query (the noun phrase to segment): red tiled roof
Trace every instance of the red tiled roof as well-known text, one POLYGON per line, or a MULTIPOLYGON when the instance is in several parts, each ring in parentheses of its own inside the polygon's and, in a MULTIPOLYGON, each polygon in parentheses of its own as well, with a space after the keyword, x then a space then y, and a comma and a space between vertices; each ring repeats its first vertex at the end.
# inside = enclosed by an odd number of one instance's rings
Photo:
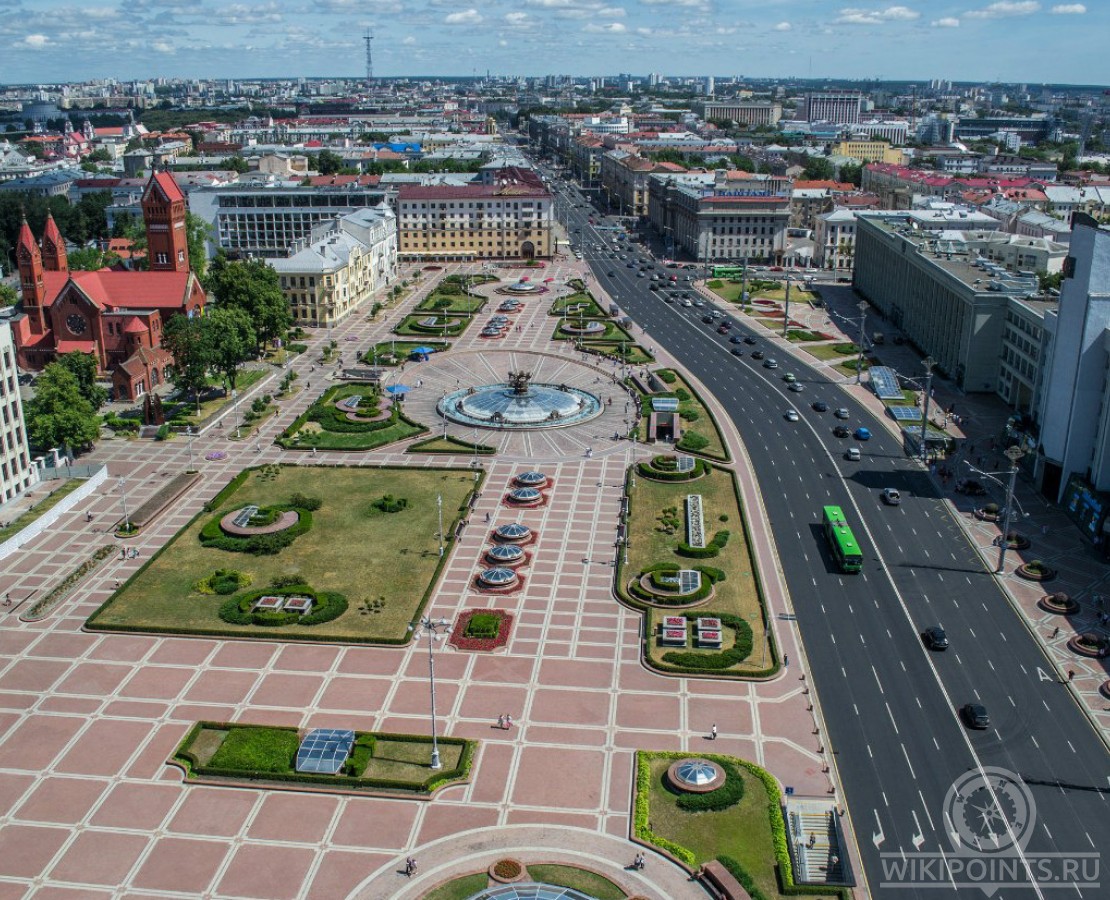
POLYGON ((138 272, 103 269, 95 272, 82 271, 64 272, 47 271, 43 273, 46 292, 46 307, 51 306, 71 279, 85 296, 101 309, 145 308, 172 309, 183 307, 187 301, 191 272, 138 272))
POLYGON ((125 333, 144 333, 148 330, 148 326, 143 320, 136 316, 131 316, 123 329, 125 333))
POLYGON ((96 341, 89 339, 84 340, 58 340, 55 346, 56 352, 60 354, 75 352, 92 353, 96 351, 96 341))
POLYGON ((836 192, 850 193, 856 190, 855 185, 848 183, 843 183, 830 180, 799 180, 794 182, 794 189, 824 189, 836 192))
POLYGON ((380 176, 376 175, 334 175, 308 176, 309 185, 316 187, 357 184, 364 187, 370 187, 377 186, 380 182, 380 176))
POLYGON ((152 181, 156 183, 164 194, 169 202, 184 201, 185 197, 173 177, 172 174, 166 171, 161 171, 153 174, 152 181))

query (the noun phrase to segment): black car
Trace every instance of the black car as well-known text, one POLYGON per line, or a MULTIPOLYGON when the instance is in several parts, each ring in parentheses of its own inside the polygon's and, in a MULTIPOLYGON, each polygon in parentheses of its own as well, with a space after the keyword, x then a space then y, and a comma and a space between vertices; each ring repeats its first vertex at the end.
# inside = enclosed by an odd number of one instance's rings
POLYGON ((714 317, 708 315, 702 316, 702 322, 707 324, 711 324, 715 321, 714 317))
POLYGON ((759 360, 764 358, 764 353, 760 350, 756 350, 752 352, 752 358, 759 360))
POLYGON ((754 345, 758 342, 753 336, 749 335, 744 338, 744 342, 749 345, 754 345))
POLYGON ((834 436, 838 438, 848 438, 851 432, 849 428, 844 425, 837 425, 833 430, 834 436))
POLYGON ((970 729, 984 730, 990 727, 990 717, 984 705, 976 703, 969 703, 960 708, 961 716, 970 729))
POLYGON ((729 343, 738 344, 742 343, 742 338, 738 335, 732 335, 729 339, 729 343))
POLYGON ((612 278, 617 276, 616 275, 615 271, 610 270, 608 273, 608 277, 612 278))
POLYGON ((744 350, 740 347, 733 347, 730 351, 732 355, 739 357, 743 356, 744 350))
POLYGON ((933 650, 944 650, 948 648, 949 642, 946 633, 942 627, 936 625, 926 629, 923 634, 923 639, 928 647, 933 650))
POLYGON ((827 402, 819 400, 812 403, 812 410, 819 412, 826 412, 829 408, 827 402))

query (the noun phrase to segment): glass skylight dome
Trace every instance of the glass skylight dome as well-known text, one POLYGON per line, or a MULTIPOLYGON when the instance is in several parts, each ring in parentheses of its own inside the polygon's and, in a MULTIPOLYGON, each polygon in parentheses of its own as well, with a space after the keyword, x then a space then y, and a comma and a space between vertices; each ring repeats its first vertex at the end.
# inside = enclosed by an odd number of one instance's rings
POLYGON ((483 583, 491 587, 506 587, 510 586, 518 581, 519 577, 516 572, 511 569, 503 567, 497 567, 484 570, 479 574, 479 580, 483 583))
POLYGON ((549 479, 544 473, 537 471, 529 471, 517 475, 514 479, 519 485, 527 487, 536 487, 545 485, 549 479))
POLYGON ((542 498, 542 494, 537 490, 533 488, 518 488, 509 492, 509 499, 515 502, 534 502, 542 498))
POLYGON ((520 523, 510 523, 496 527, 495 533, 498 537, 508 540, 519 540, 527 538, 531 535, 531 530, 526 526, 520 523))
POLYGON ((504 562, 514 562, 519 560, 524 557, 524 552, 520 547, 513 545, 499 545, 490 548, 485 555, 493 561, 504 562))
POLYGON ((675 777, 683 783, 695 786, 702 786, 710 784, 718 778, 718 772, 712 764, 705 760, 692 759, 682 762, 675 770, 675 777))

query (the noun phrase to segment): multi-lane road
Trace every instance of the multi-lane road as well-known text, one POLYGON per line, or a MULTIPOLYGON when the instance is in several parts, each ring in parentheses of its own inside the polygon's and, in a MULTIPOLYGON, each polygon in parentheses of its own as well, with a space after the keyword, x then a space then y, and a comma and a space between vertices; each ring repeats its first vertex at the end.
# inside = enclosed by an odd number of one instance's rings
MULTIPOLYGON (((767 370, 749 354, 732 356, 727 338, 700 320, 705 310, 669 304, 626 261, 647 258, 643 250, 610 259, 612 234, 588 223, 595 211, 571 186, 559 185, 556 212, 613 301, 714 392, 741 434, 757 477, 794 606, 813 685, 818 692, 870 892, 878 897, 983 896, 979 886, 1004 869, 996 897, 1031 896, 1110 897, 1094 855, 1110 846, 1110 754, 967 540, 924 472, 868 411, 817 371, 779 351, 779 370, 767 370), (830 560, 819 526, 821 506, 831 503, 842 506, 865 552, 865 567, 859 575, 841 575, 830 560), (866 424, 873 434, 857 463, 843 458, 851 441, 833 437, 834 417, 810 408, 815 399, 849 409, 851 428, 866 424), (958 708, 969 701, 987 706, 991 728, 972 732, 958 717, 958 708), (929 652, 919 636, 933 624, 942 624, 952 641, 947 652, 929 652), (993 766, 1019 775, 1018 788, 997 777, 978 783, 993 766), (904 498, 897 508, 880 504, 879 491, 895 486, 904 498), (806 390, 790 394, 781 375, 793 371, 806 390), (955 795, 949 789, 965 777, 972 780, 955 795), (800 422, 786 421, 790 407, 800 412, 800 422), (1013 841, 1017 849, 990 852, 1013 841), (968 849, 978 833, 981 847, 968 849)), ((755 335, 766 352, 766 332, 755 335)))

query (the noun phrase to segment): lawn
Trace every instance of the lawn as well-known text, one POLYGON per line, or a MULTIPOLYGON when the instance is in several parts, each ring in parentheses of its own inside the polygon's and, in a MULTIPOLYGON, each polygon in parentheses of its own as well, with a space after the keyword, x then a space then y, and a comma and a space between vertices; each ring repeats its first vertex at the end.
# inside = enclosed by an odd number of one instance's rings
MULTIPOLYGON (((695 452, 717 460, 728 461, 729 456, 716 423, 698 396, 679 374, 671 370, 659 370, 672 376, 674 381, 665 381, 668 391, 678 395, 680 399, 680 414, 684 435, 679 448, 688 452, 695 452), (682 441, 687 441, 691 435, 697 435, 706 441, 704 447, 696 448, 693 443, 682 447, 682 441), (679 392, 685 392, 685 400, 679 392)), ((639 440, 647 442, 648 417, 651 411, 650 396, 641 397, 642 411, 639 440)), ((657 394, 652 396, 668 396, 665 394, 657 394)))
POLYGON ((491 455, 496 453, 496 449, 488 445, 479 443, 477 444, 449 435, 445 437, 438 435, 412 444, 407 448, 406 453, 416 453, 470 455, 491 455))
MULTIPOLYGON (((637 766, 648 765, 650 773, 647 808, 651 832, 692 852, 696 866, 725 855, 740 863, 755 882, 755 886, 768 898, 779 898, 785 896, 779 891, 775 868, 776 857, 772 838, 771 815, 782 821, 778 797, 771 797, 763 781, 743 765, 737 765, 745 786, 744 796, 737 804, 724 810, 691 813, 677 808, 677 796, 663 782, 669 764, 684 754, 650 754, 638 753, 637 766)), ((810 894, 806 896, 836 898, 840 893, 810 894)))
POLYGON ((622 359, 633 365, 639 365, 651 362, 655 359, 641 346, 637 344, 623 344, 611 342, 588 341, 583 345, 590 352, 611 358, 622 359), (621 351, 623 346, 624 352, 623 357, 621 351))
POLYGON ((474 482, 473 471, 372 468, 271 466, 247 471, 243 485, 221 500, 214 512, 203 513, 181 531, 90 618, 88 626, 96 630, 149 631, 290 639, 403 642, 407 639, 406 625, 416 616, 439 566, 436 497, 442 494, 444 529, 450 535, 474 482), (282 627, 230 624, 217 615, 225 596, 198 594, 194 583, 224 567, 250 574, 254 590, 267 587, 276 576, 296 575, 315 590, 342 593, 350 605, 339 618, 313 626, 290 625, 282 627), (312 527, 275 555, 251 555, 202 546, 198 535, 208 521, 250 503, 265 506, 284 503, 296 492, 322 500, 321 508, 312 513, 312 527), (406 510, 392 514, 378 512, 370 504, 388 493, 409 500, 406 510))
POLYGON ((38 501, 30 508, 0 529, 0 542, 5 541, 35 521, 48 511, 70 493, 85 483, 85 479, 72 478, 59 481, 57 486, 44 498, 38 501))
MULTIPOLYGON (((747 543, 733 477, 729 471, 709 466, 706 476, 692 481, 663 482, 637 477, 631 490, 628 562, 620 567, 618 581, 622 597, 630 601, 626 586, 628 581, 655 563, 670 562, 687 569, 702 563, 723 570, 727 578, 714 586, 714 597, 697 610, 702 614, 723 613, 746 618, 752 629, 754 650, 748 660, 724 672, 740 675, 761 671, 774 664, 773 654, 769 653, 753 559, 747 543), (686 540, 685 515, 685 497, 692 493, 701 494, 707 539, 720 530, 730 531, 727 544, 718 556, 702 560, 682 556, 677 552, 679 543, 686 540), (676 508, 681 523, 674 534, 666 534, 661 519, 666 508, 676 508)), ((645 606, 648 657, 657 667, 667 668, 661 657, 670 650, 658 644, 658 625, 669 610, 645 606)))
POLYGON ((624 900, 628 895, 610 880, 598 874, 572 866, 553 864, 531 864, 527 866, 529 874, 534 881, 578 890, 598 900, 624 900))
POLYGON ((438 352, 445 352, 450 349, 451 344, 433 339, 428 340, 416 341, 397 340, 393 341, 383 341, 377 344, 360 357, 361 362, 368 365, 389 366, 395 366, 407 360, 412 351, 420 347, 429 347, 438 352))
POLYGON ((411 336, 425 336, 431 339, 449 337, 456 337, 463 333, 473 319, 463 316, 443 316, 433 313, 416 313, 405 316, 393 330, 395 334, 411 336), (429 319, 435 319, 438 323, 433 327, 426 327, 418 324, 429 319))
POLYGON ((834 345, 826 344, 819 344, 817 345, 808 345, 802 348, 809 354, 820 360, 829 361, 843 358, 849 355, 839 351, 834 345))
POLYGON ((730 281, 724 281, 721 287, 710 287, 710 290, 719 297, 729 303, 739 304, 742 293, 743 284, 739 281, 734 282, 730 281))
MULTIPOLYGON (((195 403, 190 399, 183 398, 172 403, 166 403, 164 409, 166 421, 176 418, 182 420, 183 424, 197 425, 234 404, 234 400, 229 390, 216 389, 206 398, 201 401, 199 413, 195 403)), ((236 382, 236 391, 241 396, 255 384, 269 374, 271 370, 263 369, 246 369, 239 372, 236 382)), ((212 386, 220 388, 223 382, 212 386)))
POLYGON ((426 428, 406 418, 403 413, 403 404, 399 402, 386 405, 380 398, 376 387, 364 383, 352 383, 329 388, 276 439, 278 444, 288 449, 351 450, 370 450, 426 432, 426 428), (369 418, 382 410, 389 410, 389 418, 378 421, 366 422, 351 421, 334 406, 339 400, 356 395, 366 399, 359 406, 369 418))
POLYGON ((423 900, 465 900, 486 889, 489 884, 489 876, 484 872, 465 876, 453 880, 434 889, 423 896, 423 900))
MULTIPOLYGON (((585 292, 577 292, 556 300, 549 310, 549 314, 561 316, 570 307, 585 306, 581 313, 586 318, 598 318, 603 317, 605 313, 590 294, 585 292)), ((573 317, 578 318, 579 311, 575 309, 573 317)))
POLYGON ((188 780, 238 778, 327 785, 345 789, 404 791, 425 794, 447 783, 465 779, 469 774, 476 742, 443 736, 439 742, 442 770, 430 769, 432 743, 427 736, 356 731, 354 744, 343 769, 338 774, 297 772, 295 766, 297 753, 304 734, 295 727, 200 722, 192 727, 174 754, 174 760, 187 770, 188 780))
MULTIPOLYGON (((599 341, 608 342, 615 342, 626 341, 630 344, 635 342, 628 332, 611 320, 600 320, 605 327, 604 331, 583 336, 565 333, 561 331, 559 326, 557 325, 551 337, 552 340, 564 340, 581 341, 585 343, 590 343, 599 341)), ((568 320, 572 325, 577 323, 577 317, 568 320)))
POLYGON ((484 298, 465 294, 446 295, 441 293, 433 293, 420 302, 415 308, 416 312, 433 313, 474 314, 480 311, 488 301, 484 298))

